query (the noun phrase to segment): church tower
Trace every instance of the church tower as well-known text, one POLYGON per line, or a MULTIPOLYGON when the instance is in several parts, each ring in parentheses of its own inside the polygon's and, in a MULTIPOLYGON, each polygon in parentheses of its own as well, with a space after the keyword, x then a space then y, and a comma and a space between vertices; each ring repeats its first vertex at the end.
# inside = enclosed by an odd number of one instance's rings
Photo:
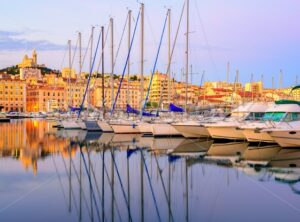
POLYGON ((33 66, 37 66, 37 55, 36 50, 34 50, 32 56, 33 61, 31 62, 33 62, 33 66))

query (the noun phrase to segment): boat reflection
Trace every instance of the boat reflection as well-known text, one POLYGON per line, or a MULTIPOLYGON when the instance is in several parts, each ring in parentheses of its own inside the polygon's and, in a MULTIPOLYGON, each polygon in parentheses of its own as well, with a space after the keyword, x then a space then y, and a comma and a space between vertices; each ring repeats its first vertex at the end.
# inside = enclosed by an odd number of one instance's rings
MULTIPOLYGON (((40 160, 48 161, 48 168, 54 168, 58 183, 65 200, 68 213, 74 216, 80 221, 193 221, 197 220, 197 212, 194 207, 201 203, 201 198, 195 198, 199 193, 198 187, 203 187, 203 183, 210 180, 212 174, 206 173, 212 170, 212 166, 222 171, 220 177, 226 177, 226 185, 230 186, 240 180, 239 173, 262 182, 272 180, 277 183, 283 183, 290 187, 293 194, 300 194, 298 186, 300 179, 300 150, 294 149, 282 149, 277 146, 254 147, 242 142, 222 143, 215 143, 211 140, 207 140, 176 138, 164 138, 142 137, 138 135, 117 135, 109 133, 92 133, 80 130, 65 131, 52 129, 51 122, 26 120, 13 122, 8 125, 0 124, 0 128, 8 136, 0 135, 1 141, 0 148, 1 158, 14 157, 13 161, 20 160, 26 169, 31 166, 35 175, 39 174, 38 164, 40 160), (234 179, 229 179, 232 172, 236 175, 234 179)), ((216 196, 219 191, 211 188, 210 195, 216 196)), ((217 186, 223 184, 215 181, 209 186, 217 186)), ((205 199, 205 204, 213 200, 205 199)), ((203 218, 209 221, 209 216, 203 218)))
POLYGON ((212 144, 207 153, 206 159, 215 160, 218 162, 223 162, 224 164, 228 164, 233 165, 239 161, 240 161, 241 157, 246 150, 249 144, 248 143, 240 142, 231 142, 227 143, 216 143, 212 144))

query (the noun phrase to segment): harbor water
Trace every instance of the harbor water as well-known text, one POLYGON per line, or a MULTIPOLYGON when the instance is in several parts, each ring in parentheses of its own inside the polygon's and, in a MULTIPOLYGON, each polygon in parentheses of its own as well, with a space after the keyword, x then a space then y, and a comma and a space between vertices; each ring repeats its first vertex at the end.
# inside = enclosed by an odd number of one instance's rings
POLYGON ((244 142, 219 142, 208 140, 196 140, 181 138, 163 138, 143 137, 139 135, 124 135, 93 133, 81 130, 59 130, 53 127, 54 121, 26 119, 28 120, 15 120, 10 123, 0 123, 0 221, 164 221, 295 221, 299 221, 300 215, 300 149, 283 149, 276 145, 255 146, 244 142))

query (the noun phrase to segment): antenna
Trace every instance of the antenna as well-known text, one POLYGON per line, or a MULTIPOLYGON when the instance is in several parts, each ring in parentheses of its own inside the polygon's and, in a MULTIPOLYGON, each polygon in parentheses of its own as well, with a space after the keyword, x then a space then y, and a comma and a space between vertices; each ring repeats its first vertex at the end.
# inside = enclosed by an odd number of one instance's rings
POLYGON ((228 84, 229 78, 230 64, 230 63, 231 62, 227 62, 226 73, 226 81, 228 84))

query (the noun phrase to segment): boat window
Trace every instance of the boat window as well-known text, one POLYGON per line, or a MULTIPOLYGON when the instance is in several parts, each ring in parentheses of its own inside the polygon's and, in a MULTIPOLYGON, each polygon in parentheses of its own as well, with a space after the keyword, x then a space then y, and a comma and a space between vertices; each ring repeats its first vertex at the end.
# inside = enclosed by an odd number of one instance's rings
POLYGON ((295 121, 300 120, 300 113, 288 113, 284 119, 285 122, 295 121))
POLYGON ((265 113, 250 113, 250 114, 246 116, 245 120, 261 120, 265 113))
POLYGON ((277 113, 273 113, 272 120, 273 121, 278 122, 282 120, 286 113, 284 112, 275 112, 277 113))
POLYGON ((262 119, 264 120, 262 121, 271 121, 278 122, 280 121, 285 117, 286 113, 284 112, 276 112, 272 113, 268 112, 269 113, 265 113, 262 119))
POLYGON ((269 113, 265 113, 262 119, 265 121, 273 119, 272 118, 273 113, 271 112, 267 112, 269 113))

